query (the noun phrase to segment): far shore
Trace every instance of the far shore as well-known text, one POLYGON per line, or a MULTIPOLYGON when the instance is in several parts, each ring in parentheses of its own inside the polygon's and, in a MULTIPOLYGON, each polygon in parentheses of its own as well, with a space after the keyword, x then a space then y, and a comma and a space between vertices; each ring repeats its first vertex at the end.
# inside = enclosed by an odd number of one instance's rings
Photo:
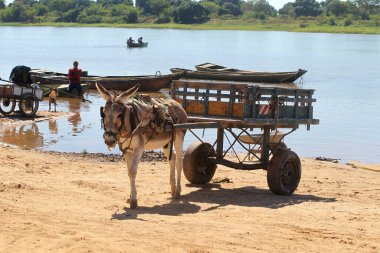
POLYGON ((361 24, 356 24, 349 26, 337 25, 333 26, 329 25, 322 25, 316 20, 269 20, 250 22, 251 21, 246 22, 243 20, 228 20, 224 21, 212 21, 202 24, 178 24, 174 23, 160 24, 147 23, 127 24, 117 24, 103 23, 91 24, 69 23, 57 23, 53 22, 37 23, 0 23, 0 26, 30 26, 37 27, 41 26, 62 27, 98 27, 121 28, 138 28, 161 29, 172 29, 195 30, 234 30, 257 31, 277 31, 296 32, 319 33, 355 34, 380 34, 380 27, 361 24))

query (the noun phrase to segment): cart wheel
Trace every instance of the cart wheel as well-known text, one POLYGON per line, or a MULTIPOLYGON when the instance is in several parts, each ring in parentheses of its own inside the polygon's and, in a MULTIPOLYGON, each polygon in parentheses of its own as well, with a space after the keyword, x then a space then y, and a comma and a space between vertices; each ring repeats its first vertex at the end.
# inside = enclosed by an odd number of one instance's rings
POLYGON ((6 115, 12 113, 14 111, 16 104, 16 100, 13 98, 1 98, 0 101, 0 112, 4 115, 6 115))
POLYGON ((22 114, 27 117, 30 117, 35 115, 38 109, 39 103, 39 102, 36 96, 32 94, 26 94, 20 99, 19 104, 19 108, 22 114))
POLYGON ((277 155, 275 154, 282 152, 286 150, 290 150, 286 147, 288 146, 283 142, 278 142, 280 143, 276 143, 270 144, 271 150, 273 155, 277 155))
POLYGON ((297 188, 299 184, 301 176, 301 163, 298 155, 294 152, 286 149, 279 152, 275 153, 273 157, 270 162, 267 172, 267 182, 270 189, 274 194, 283 195, 291 195, 297 188))
POLYGON ((197 184, 206 184, 211 180, 215 173, 216 168, 216 164, 212 162, 209 158, 215 156, 215 151, 209 143, 195 142, 189 146, 184 155, 183 164, 184 173, 186 178, 190 183, 197 184))

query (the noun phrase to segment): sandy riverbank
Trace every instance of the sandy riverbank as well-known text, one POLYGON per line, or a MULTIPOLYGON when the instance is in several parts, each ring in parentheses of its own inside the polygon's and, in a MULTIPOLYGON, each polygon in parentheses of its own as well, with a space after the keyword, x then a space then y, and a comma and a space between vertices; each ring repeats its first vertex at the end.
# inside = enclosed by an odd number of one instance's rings
POLYGON ((126 203, 129 189, 126 165, 118 156, 109 157, 97 155, 48 153, 5 147, 0 147, 0 223, 0 252, 186 252, 190 253, 223 252, 380 252, 380 206, 379 165, 372 165, 371 170, 345 165, 302 158, 303 174, 299 188, 294 195, 287 197, 274 195, 268 190, 265 171, 237 171, 222 166, 218 167, 213 183, 204 187, 189 185, 183 176, 183 195, 180 201, 170 200, 169 171, 166 162, 149 160, 141 163, 137 177, 139 208, 131 211, 126 203))

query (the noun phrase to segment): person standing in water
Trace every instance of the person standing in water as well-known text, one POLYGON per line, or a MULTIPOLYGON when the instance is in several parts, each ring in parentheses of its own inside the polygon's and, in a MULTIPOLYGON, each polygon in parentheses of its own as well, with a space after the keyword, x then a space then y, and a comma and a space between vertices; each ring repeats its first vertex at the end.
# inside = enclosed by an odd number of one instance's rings
POLYGON ((69 86, 67 90, 70 94, 71 93, 73 89, 77 89, 79 97, 80 95, 81 97, 83 90, 80 81, 80 76, 81 78, 82 70, 77 66, 79 65, 78 61, 74 61, 73 64, 73 68, 70 68, 68 74, 69 82, 69 86))

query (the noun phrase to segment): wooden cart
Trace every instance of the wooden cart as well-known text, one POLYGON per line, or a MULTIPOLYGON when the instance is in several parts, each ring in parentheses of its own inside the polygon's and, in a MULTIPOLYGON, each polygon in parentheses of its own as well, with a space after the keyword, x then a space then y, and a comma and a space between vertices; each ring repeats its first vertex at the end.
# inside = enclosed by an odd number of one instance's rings
POLYGON ((175 125, 176 129, 187 129, 195 135, 199 141, 191 144, 187 149, 184 155, 184 174, 189 182, 197 184, 208 183, 213 177, 218 164, 236 169, 247 170, 263 169, 267 171, 267 180, 269 188, 273 193, 281 195, 290 195, 297 189, 301 176, 301 163, 297 154, 289 149, 283 141, 284 137, 295 130, 301 125, 306 125, 309 131, 310 125, 319 124, 319 120, 313 118, 313 110, 312 103, 317 101, 313 98, 314 89, 284 88, 279 86, 221 81, 212 81, 185 79, 173 81, 171 92, 171 97, 180 103, 188 114, 189 124, 175 125), (213 128, 217 129, 215 141, 211 143, 204 142, 199 136, 194 133, 193 129, 204 129, 213 128), (241 150, 245 151, 243 155, 241 150))
POLYGON ((43 97, 43 93, 42 90, 36 87, 27 87, 13 84, 11 85, 0 85, 0 112, 5 115, 12 113, 15 109, 17 102, 20 111, 24 116, 29 117, 35 116, 39 106, 39 101, 42 101, 43 97))

